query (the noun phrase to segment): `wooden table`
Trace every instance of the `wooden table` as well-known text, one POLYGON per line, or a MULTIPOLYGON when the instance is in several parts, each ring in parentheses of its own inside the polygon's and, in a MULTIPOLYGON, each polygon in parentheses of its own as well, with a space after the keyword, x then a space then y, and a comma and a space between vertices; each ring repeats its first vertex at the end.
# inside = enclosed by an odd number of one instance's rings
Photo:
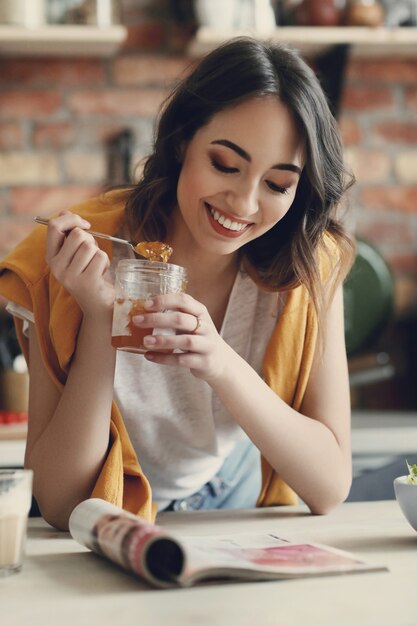
POLYGON ((417 563, 417 535, 402 516, 396 501, 346 503, 327 516, 311 516, 303 505, 271 509, 160 514, 158 522, 180 536, 276 531, 282 535, 324 543, 353 552, 365 560, 387 565, 390 571, 283 581, 249 583, 207 584, 188 589, 155 590, 80 546, 67 533, 57 532, 39 518, 30 519, 26 560, 21 573, 0 580, 0 623, 4 626, 108 626, 218 626, 411 626, 417 624, 417 595, 415 586, 417 563))

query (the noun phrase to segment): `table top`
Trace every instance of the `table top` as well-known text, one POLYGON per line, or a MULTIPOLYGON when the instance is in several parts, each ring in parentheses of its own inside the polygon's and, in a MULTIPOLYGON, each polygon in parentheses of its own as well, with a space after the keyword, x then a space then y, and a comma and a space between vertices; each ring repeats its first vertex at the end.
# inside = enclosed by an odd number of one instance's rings
POLYGON ((0 580, 1 622, 3 626, 56 626, 90 626, 94 624, 128 626, 255 626, 306 626, 410 626, 417 623, 417 596, 415 589, 417 534, 407 523, 395 501, 345 503, 327 516, 312 516, 304 505, 254 510, 162 513, 157 522, 179 536, 277 532, 281 536, 318 542, 349 551, 366 561, 387 566, 390 571, 383 571, 302 579, 248 583, 204 583, 189 589, 156 590, 77 544, 68 534, 56 531, 39 518, 30 518, 26 559, 21 573, 0 580))

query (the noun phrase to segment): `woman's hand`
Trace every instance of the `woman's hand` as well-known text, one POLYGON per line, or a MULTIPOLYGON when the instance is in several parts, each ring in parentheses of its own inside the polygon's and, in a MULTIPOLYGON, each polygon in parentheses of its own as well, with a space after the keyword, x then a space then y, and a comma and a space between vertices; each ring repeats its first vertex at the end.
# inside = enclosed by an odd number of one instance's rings
POLYGON ((205 306, 187 294, 170 294, 155 296, 152 301, 145 302, 145 308, 147 312, 142 315, 134 316, 132 320, 135 325, 141 328, 175 329, 177 334, 157 335, 149 335, 144 338, 144 345, 149 351, 145 353, 145 358, 160 364, 181 366, 189 369, 193 375, 209 382, 213 382, 222 375, 231 349, 220 336, 205 306), (177 353, 166 353, 174 350, 181 350, 177 353))
POLYGON ((114 299, 114 287, 106 276, 109 265, 109 260, 107 254, 98 248, 96 241, 86 230, 91 226, 88 222, 77 215, 64 210, 59 216, 49 221, 46 246, 46 259, 54 276, 76 300, 85 315, 93 317, 107 309, 110 315, 114 299))

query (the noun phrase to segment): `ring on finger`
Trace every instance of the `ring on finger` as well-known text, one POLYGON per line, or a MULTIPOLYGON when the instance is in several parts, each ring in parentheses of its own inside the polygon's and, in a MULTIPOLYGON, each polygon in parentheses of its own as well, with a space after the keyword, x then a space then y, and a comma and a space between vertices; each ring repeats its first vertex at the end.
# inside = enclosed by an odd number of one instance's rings
POLYGON ((196 316, 195 315, 196 323, 194 328, 191 332, 191 334, 196 334, 200 327, 201 327, 202 321, 200 317, 196 316))

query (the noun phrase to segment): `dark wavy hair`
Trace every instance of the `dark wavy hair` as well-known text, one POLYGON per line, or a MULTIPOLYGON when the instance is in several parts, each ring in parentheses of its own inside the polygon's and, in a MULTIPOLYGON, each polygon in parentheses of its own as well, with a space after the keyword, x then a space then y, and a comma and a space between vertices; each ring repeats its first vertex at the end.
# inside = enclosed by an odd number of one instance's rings
POLYGON ((254 97, 275 96, 289 108, 293 115, 305 146, 306 161, 291 208, 282 220, 266 233, 242 247, 241 252, 244 263, 250 273, 266 289, 288 289, 301 283, 307 288, 318 313, 324 301, 324 291, 319 271, 317 250, 324 247, 324 233, 328 233, 338 246, 339 254, 329 253, 336 285, 344 278, 351 264, 354 244, 335 215, 343 194, 353 179, 344 168, 342 145, 337 126, 318 80, 313 71, 295 51, 283 45, 260 41, 247 37, 237 37, 220 46, 206 56, 174 90, 164 103, 156 128, 153 151, 145 160, 142 178, 129 192, 126 208, 127 220, 132 237, 163 240, 166 236, 170 216, 177 203, 177 184, 181 167, 181 150, 193 137, 219 111, 254 97))

